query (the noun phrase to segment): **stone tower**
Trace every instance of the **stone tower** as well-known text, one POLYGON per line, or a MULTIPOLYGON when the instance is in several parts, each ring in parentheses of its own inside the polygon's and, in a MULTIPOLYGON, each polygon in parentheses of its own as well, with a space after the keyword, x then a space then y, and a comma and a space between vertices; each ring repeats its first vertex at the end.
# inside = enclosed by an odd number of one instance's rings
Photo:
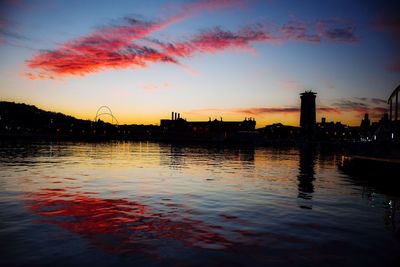
POLYGON ((300 124, 300 125, 303 135, 310 137, 313 136, 316 124, 316 106, 315 101, 316 97, 316 93, 311 91, 304 91, 306 92, 300 94, 301 102, 300 124))

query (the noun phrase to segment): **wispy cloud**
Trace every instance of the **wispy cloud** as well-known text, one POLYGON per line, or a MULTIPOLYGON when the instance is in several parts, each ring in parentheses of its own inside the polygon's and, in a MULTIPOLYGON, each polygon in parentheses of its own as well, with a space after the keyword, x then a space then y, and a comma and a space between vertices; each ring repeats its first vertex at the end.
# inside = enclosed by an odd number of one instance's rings
POLYGON ((252 44, 256 42, 267 42, 271 43, 291 41, 314 42, 319 42, 323 40, 338 42, 351 42, 356 41, 351 23, 340 20, 331 20, 317 21, 311 25, 301 21, 292 21, 280 27, 270 27, 261 23, 243 27, 236 31, 227 30, 217 27, 203 30, 187 37, 182 41, 165 42, 151 37, 152 32, 160 31, 173 24, 204 11, 242 5, 244 1, 234 0, 205 0, 187 3, 178 8, 175 15, 155 21, 140 20, 132 17, 126 17, 111 25, 103 26, 84 36, 61 44, 57 49, 41 51, 25 62, 32 71, 26 74, 30 79, 58 77, 69 75, 81 76, 107 69, 136 68, 145 68, 151 63, 164 63, 177 65, 189 70, 190 68, 181 64, 180 59, 190 57, 197 53, 214 53, 228 49, 236 49, 254 51, 252 44))
POLYGON ((317 43, 321 41, 321 37, 318 34, 310 32, 310 27, 306 22, 298 20, 294 21, 289 21, 288 23, 284 24, 280 30, 283 35, 282 39, 285 40, 292 40, 306 42, 312 42, 317 43))
POLYGON ((321 20, 316 23, 316 29, 319 36, 323 39, 334 42, 342 42, 349 43, 358 41, 358 39, 355 35, 355 24, 350 21, 345 20, 336 18, 336 19, 321 20))
MULTIPOLYGON (((340 115, 344 113, 356 113, 357 116, 361 118, 365 113, 369 113, 371 118, 381 118, 383 114, 387 112, 387 105, 385 100, 377 98, 355 98, 357 97, 349 99, 340 99, 330 105, 317 106, 317 113, 328 115, 340 115)), ((212 114, 219 113, 235 114, 255 116, 272 115, 282 115, 299 114, 301 109, 297 106, 288 106, 284 107, 259 107, 237 108, 210 108, 193 110, 188 113, 193 114, 212 114)))
POLYGON ((135 44, 135 40, 143 38, 152 32, 158 30, 164 26, 164 22, 148 22, 130 18, 124 18, 122 25, 113 25, 101 28, 83 37, 62 44, 57 50, 43 51, 37 54, 31 59, 27 61, 28 68, 39 69, 38 75, 84 75, 90 73, 96 72, 102 69, 111 68, 144 67, 150 62, 165 62, 176 63, 176 60, 161 52, 148 46, 135 44))
POLYGON ((157 91, 169 89, 173 88, 174 85, 173 84, 168 82, 163 82, 165 83, 155 84, 144 84, 139 86, 145 90, 145 91, 150 92, 155 92, 157 91))
POLYGON ((372 98, 358 97, 353 98, 360 101, 363 101, 365 105, 365 103, 370 103, 378 105, 386 105, 387 103, 387 101, 383 99, 377 98, 372 98))
MULTIPOLYGON (((190 114, 223 113, 239 114, 246 115, 251 115, 253 116, 271 114, 280 114, 284 115, 289 114, 300 114, 300 108, 293 106, 291 107, 260 107, 238 108, 226 108, 224 109, 216 108, 200 109, 191 111, 190 114)), ((332 113, 337 114, 341 114, 340 110, 334 107, 318 107, 316 112, 332 113)))
POLYGON ((256 108, 236 109, 232 110, 237 113, 247 114, 251 115, 270 114, 276 114, 280 113, 284 114, 293 113, 297 113, 299 112, 299 108, 297 107, 292 107, 272 108, 264 108, 260 107, 262 108, 256 108))
POLYGON ((159 21, 146 21, 140 20, 130 17, 125 17, 119 23, 112 25, 104 26, 94 31, 83 37, 68 41, 61 45, 55 50, 42 51, 26 62, 29 68, 39 70, 35 73, 28 73, 27 76, 32 79, 36 77, 46 77, 70 75, 84 75, 106 69, 113 68, 146 67, 148 63, 157 62, 165 62, 177 64, 177 60, 156 48, 148 46, 144 38, 156 31, 162 30, 172 24, 180 21, 203 10, 209 10, 226 7, 237 3, 240 1, 216 0, 210 0, 206 1, 199 1, 186 4, 180 8, 178 14, 159 21))
POLYGON ((384 99, 374 98, 365 98, 355 97, 357 98, 345 99, 340 99, 332 105, 336 107, 342 111, 347 112, 355 112, 359 115, 363 115, 365 113, 369 113, 371 117, 379 118, 388 111, 387 104, 384 99))
POLYGON ((355 25, 350 21, 339 19, 325 19, 310 23, 305 21, 299 20, 292 20, 283 25, 280 29, 282 41, 297 41, 315 43, 320 43, 321 41, 350 43, 355 42, 358 40, 355 34, 355 25))
POLYGON ((253 27, 245 27, 236 32, 224 30, 219 27, 201 31, 200 33, 194 35, 187 42, 165 43, 159 43, 163 50, 167 52, 170 55, 181 57, 187 57, 191 56, 195 53, 212 53, 231 48, 251 50, 251 43, 258 41, 265 41, 274 39, 269 34, 263 31, 261 25, 257 25, 253 27))
MULTIPOLYGON (((256 108, 242 109, 238 109, 237 112, 242 113, 254 115, 267 114, 282 114, 299 113, 300 109, 297 107, 285 107, 281 108, 256 108)), ((317 107, 317 112, 333 113, 337 114, 341 114, 341 113, 337 108, 331 107, 317 107)))
POLYGON ((9 20, 2 18, 0 18, 0 44, 3 44, 14 45, 14 42, 30 40, 28 38, 20 34, 15 30, 16 26, 17 25, 13 22, 9 20))

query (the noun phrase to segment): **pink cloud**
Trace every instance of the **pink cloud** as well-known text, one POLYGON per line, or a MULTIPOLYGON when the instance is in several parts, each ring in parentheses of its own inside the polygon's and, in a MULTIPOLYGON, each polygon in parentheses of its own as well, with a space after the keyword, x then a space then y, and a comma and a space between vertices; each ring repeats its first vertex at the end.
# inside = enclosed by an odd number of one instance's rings
POLYGON ((163 49, 170 55, 181 57, 187 57, 191 56, 195 53, 215 53, 226 49, 230 49, 234 48, 238 49, 251 50, 251 43, 261 41, 273 40, 273 37, 267 33, 259 26, 253 27, 245 27, 236 32, 222 30, 219 26, 209 30, 205 30, 193 36, 189 41, 183 42, 160 44, 163 49))
POLYGON ((141 40, 156 31, 162 30, 172 24, 182 20, 202 10, 210 10, 221 8, 240 3, 242 1, 214 0, 207 1, 199 1, 183 5, 178 14, 159 21, 154 22, 142 21, 131 18, 124 18, 122 24, 103 27, 87 35, 64 43, 55 50, 47 51, 41 51, 26 62, 29 68, 38 70, 38 73, 28 73, 31 79, 54 75, 62 76, 67 75, 84 75, 105 69, 114 68, 120 68, 137 67, 142 68, 153 62, 164 62, 177 64, 177 60, 167 54, 152 47, 135 43, 135 41, 141 40))
POLYGON ((167 89, 171 89, 173 86, 173 84, 168 82, 163 82, 165 83, 157 84, 145 84, 140 86, 146 91, 149 92, 153 92, 167 89))
POLYGON ((20 75, 23 76, 24 76, 30 80, 53 80, 55 79, 54 76, 50 75, 44 75, 40 73, 36 75, 31 73, 24 73, 20 75))
POLYGON ((46 76, 50 74, 61 75, 84 75, 90 73, 96 72, 103 69, 110 68, 146 67, 149 62, 162 62, 177 63, 176 61, 164 53, 158 51, 150 47, 137 45, 133 41, 143 38, 149 34, 163 27, 163 22, 148 22, 125 18, 122 25, 104 27, 80 38, 63 43, 58 49, 50 51, 43 51, 37 54, 31 59, 27 61, 28 67, 40 70, 38 75, 46 76))
POLYGON ((189 66, 183 65, 178 61, 182 58, 190 57, 197 53, 214 53, 228 49, 237 49, 254 52, 253 42, 263 42, 274 43, 291 40, 311 42, 318 42, 323 39, 330 41, 355 41, 352 28, 344 22, 337 20, 322 21, 317 23, 318 27, 314 26, 314 33, 309 29, 310 25, 300 21, 291 21, 280 28, 270 31, 266 25, 258 24, 251 26, 243 27, 237 31, 224 30, 218 27, 202 31, 189 37, 185 41, 165 42, 148 37, 153 33, 205 10, 211 10, 240 5, 244 1, 234 0, 203 0, 182 5, 174 15, 158 21, 144 21, 131 18, 124 18, 120 23, 102 27, 84 36, 65 42, 55 49, 43 51, 36 54, 25 63, 32 71, 26 75, 31 79, 42 79, 72 75, 77 76, 82 76, 108 69, 137 68, 146 68, 152 63, 166 63, 180 66, 190 73, 194 73, 189 66))

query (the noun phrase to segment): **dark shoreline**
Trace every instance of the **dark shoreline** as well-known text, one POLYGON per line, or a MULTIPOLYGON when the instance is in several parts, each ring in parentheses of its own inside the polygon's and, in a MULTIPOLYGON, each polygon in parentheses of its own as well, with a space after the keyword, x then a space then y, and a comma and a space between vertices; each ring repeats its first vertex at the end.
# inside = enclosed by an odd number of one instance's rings
POLYGON ((79 136, 61 135, 39 134, 0 134, 0 141, 28 141, 52 141, 89 142, 117 142, 121 141, 144 142, 157 142, 179 146, 189 146, 193 145, 208 146, 237 147, 264 147, 287 148, 306 148, 315 149, 319 151, 323 151, 340 152, 345 155, 350 156, 364 156, 385 158, 400 159, 400 144, 389 142, 370 142, 332 141, 310 141, 299 139, 283 139, 267 140, 263 139, 241 140, 237 141, 233 140, 226 140, 204 139, 186 138, 182 139, 161 137, 149 137, 123 138, 119 137, 98 135, 94 136, 79 136))

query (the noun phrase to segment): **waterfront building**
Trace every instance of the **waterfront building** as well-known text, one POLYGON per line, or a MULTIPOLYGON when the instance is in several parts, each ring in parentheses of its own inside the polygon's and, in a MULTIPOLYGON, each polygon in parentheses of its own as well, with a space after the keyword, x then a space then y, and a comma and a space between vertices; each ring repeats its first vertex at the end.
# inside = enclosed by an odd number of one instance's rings
POLYGON ((315 101, 316 97, 316 93, 311 91, 304 91, 306 92, 300 94, 301 101, 300 120, 300 125, 302 132, 303 136, 307 138, 307 139, 311 139, 315 133, 316 119, 316 106, 315 101))
POLYGON ((227 141, 244 141, 252 142, 257 133, 255 130, 256 122, 254 118, 246 118, 242 121, 224 121, 221 117, 218 121, 217 119, 211 120, 211 118, 207 121, 188 121, 185 119, 180 117, 179 113, 172 112, 171 119, 160 119, 160 127, 164 137, 173 140, 185 140, 189 141, 194 140, 227 141))

